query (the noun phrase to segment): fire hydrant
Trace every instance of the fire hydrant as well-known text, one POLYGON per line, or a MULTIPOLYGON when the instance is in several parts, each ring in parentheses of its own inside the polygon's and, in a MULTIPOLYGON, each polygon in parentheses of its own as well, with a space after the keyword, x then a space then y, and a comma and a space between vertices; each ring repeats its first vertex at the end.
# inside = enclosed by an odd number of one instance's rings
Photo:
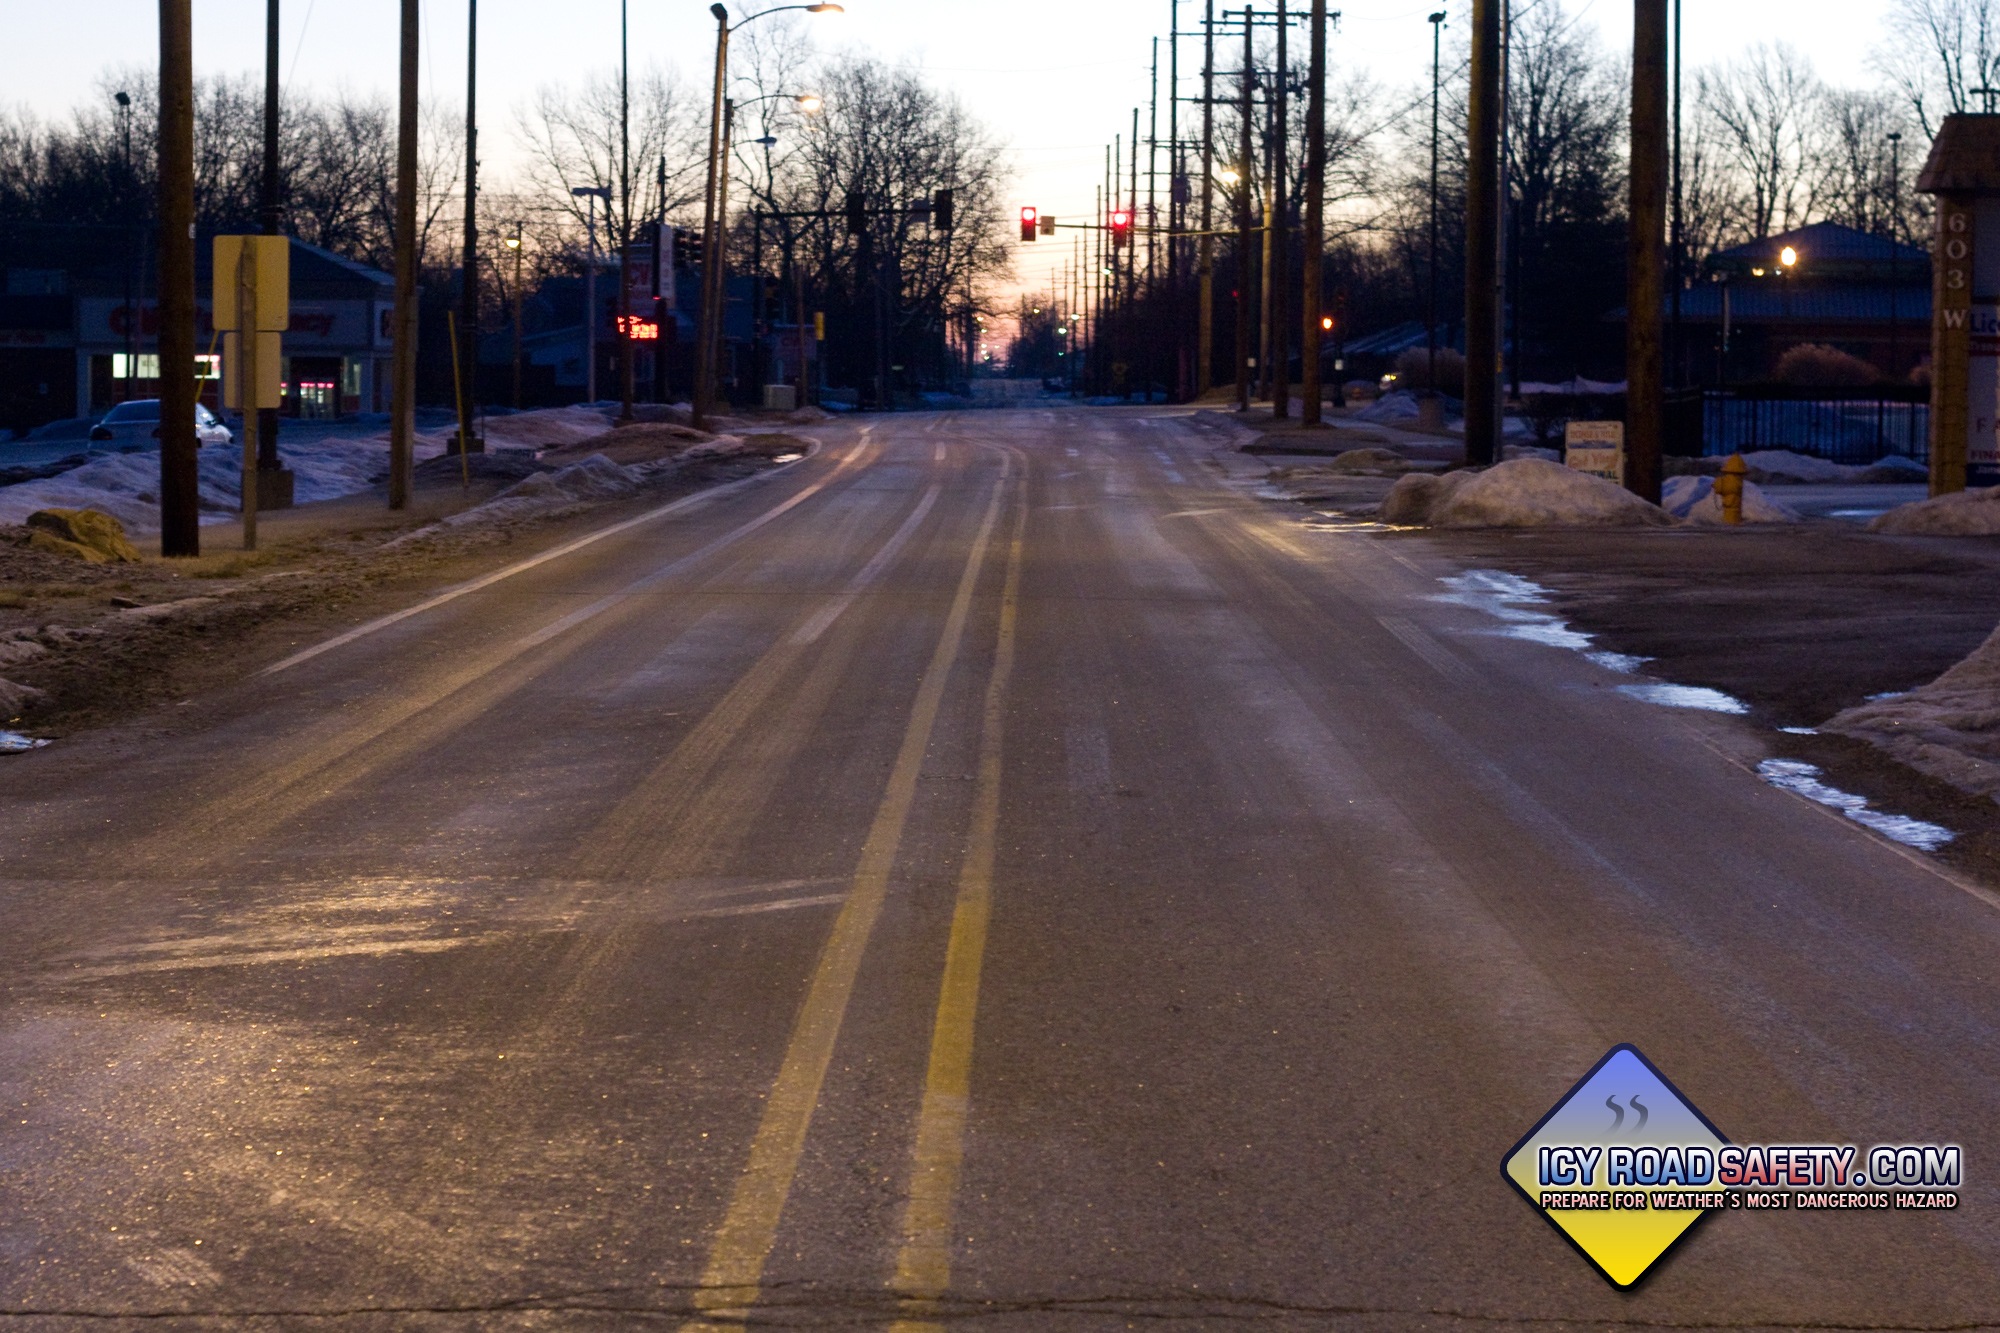
POLYGON ((1742 523, 1744 484, 1748 466, 1740 454, 1734 454, 1725 462, 1713 488, 1721 504, 1723 521, 1728 524, 1734 525, 1742 523))

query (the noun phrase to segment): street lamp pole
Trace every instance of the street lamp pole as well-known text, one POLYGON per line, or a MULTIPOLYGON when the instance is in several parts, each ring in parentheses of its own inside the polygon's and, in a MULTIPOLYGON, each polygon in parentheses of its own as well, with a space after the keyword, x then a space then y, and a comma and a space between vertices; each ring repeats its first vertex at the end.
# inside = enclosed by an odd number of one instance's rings
POLYGON ((521 409, 522 389, 522 321, 523 305, 522 274, 523 224, 517 221, 515 235, 504 239, 504 245, 513 252, 514 262, 513 288, 512 371, 512 406, 517 411, 521 409))
POLYGON ((1898 299, 1898 287, 1900 280, 1900 251, 1899 247, 1900 193, 1899 175, 1901 132, 1891 132, 1886 136, 1891 148, 1890 213, 1890 337, 1888 373, 1892 381, 1900 377, 1900 337, 1898 299))
POLYGON ((594 404, 597 400, 596 333, 599 313, 595 302, 595 276, 597 268, 595 242, 594 205, 599 198, 606 200, 609 212, 609 186, 572 187, 572 197, 587 197, 587 256, 585 281, 586 401, 594 404))
POLYGON ((621 402, 620 423, 633 420, 634 381, 633 344, 630 327, 632 315, 630 299, 631 197, 629 128, 629 31, 627 19, 628 0, 620 0, 621 34, 620 107, 620 185, 621 199, 619 223, 620 255, 620 290, 616 305, 619 315, 617 322, 621 383, 621 402))
MULTIPOLYGON (((692 407, 693 424, 702 428, 713 410, 720 337, 723 323, 719 307, 723 297, 723 230, 726 223, 726 203, 729 102, 726 95, 728 46, 732 29, 728 7, 718 1, 709 7, 718 24, 712 97, 709 154, 704 222, 702 306, 697 321, 696 380, 692 407)), ((777 12, 843 13, 843 6, 833 3, 781 5, 747 17, 737 27, 777 12)))

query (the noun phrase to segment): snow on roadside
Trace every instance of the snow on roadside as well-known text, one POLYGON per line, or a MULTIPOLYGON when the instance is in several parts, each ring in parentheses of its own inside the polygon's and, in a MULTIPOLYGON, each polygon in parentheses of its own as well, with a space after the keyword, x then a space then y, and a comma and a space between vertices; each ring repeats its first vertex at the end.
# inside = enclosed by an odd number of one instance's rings
POLYGON ((1504 462, 1482 471, 1458 471, 1438 477, 1415 474, 1400 479, 1385 498, 1380 514, 1385 522, 1446 528, 1521 527, 1577 528, 1672 525, 1676 520, 1659 507, 1646 502, 1610 481, 1539 458, 1523 458, 1504 462))
MULTIPOLYGON (((1706 476, 1680 476, 1665 479, 1662 485, 1662 507, 1676 518, 1704 525, 1724 525, 1725 521, 1720 497, 1714 493, 1714 479, 1706 476)), ((1742 522, 1747 523, 1797 523, 1801 516, 1790 508, 1771 499, 1756 483, 1745 481, 1742 496, 1742 522)))
POLYGON ((1867 741, 1904 763, 1970 792, 2000 798, 2000 629, 1996 629, 1979 647, 1932 682, 1903 693, 1871 699, 1843 711, 1817 729, 1867 741))
MULTIPOLYGON (((131 533, 150 533, 159 530, 159 453, 104 454, 57 476, 0 488, 0 523, 19 523, 36 510, 48 508, 90 508, 112 515, 131 533)), ((383 415, 327 423, 286 421, 281 431, 280 457, 295 474, 295 500, 302 504, 332 499, 369 489, 387 475, 389 456, 388 419, 383 415)), ((611 408, 594 406, 545 409, 491 416, 484 422, 488 448, 547 448, 592 439, 611 429, 611 408)), ((204 447, 197 456, 199 503, 204 524, 231 521, 240 510, 240 445, 204 447)), ((441 424, 415 433, 415 456, 419 461, 443 454, 452 425, 441 424)))
POLYGON ((1867 524, 1869 531, 1892 535, 1933 536, 1979 536, 2000 534, 2000 488, 1984 488, 1940 495, 1902 505, 1876 517, 1867 524))

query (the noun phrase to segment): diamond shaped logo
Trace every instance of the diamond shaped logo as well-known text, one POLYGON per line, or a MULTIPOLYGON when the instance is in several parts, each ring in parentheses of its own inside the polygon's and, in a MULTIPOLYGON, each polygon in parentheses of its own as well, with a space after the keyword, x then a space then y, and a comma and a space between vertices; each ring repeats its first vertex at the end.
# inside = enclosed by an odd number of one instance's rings
POLYGON ((1616 1287, 1630 1288, 1709 1211, 1724 1206, 1724 1192, 1715 1184, 1716 1150, 1729 1142, 1641 1053, 1628 1043, 1615 1046, 1501 1161, 1502 1175, 1616 1287))

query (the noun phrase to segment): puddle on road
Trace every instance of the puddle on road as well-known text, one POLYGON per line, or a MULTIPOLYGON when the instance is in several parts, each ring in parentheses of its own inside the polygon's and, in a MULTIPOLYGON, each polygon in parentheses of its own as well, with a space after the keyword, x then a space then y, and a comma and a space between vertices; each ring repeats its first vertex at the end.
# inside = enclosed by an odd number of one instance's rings
POLYGON ((1616 687, 1619 693, 1640 701, 1660 706, 1709 711, 1735 715, 1744 715, 1750 712, 1746 704, 1723 692, 1707 688, 1667 683, 1624 684, 1616 687))
POLYGON ((1784 759, 1766 759, 1758 765, 1758 774, 1770 784, 1841 812, 1848 818, 1895 841, 1927 852, 1934 851, 1955 839, 1955 833, 1941 826, 1913 818, 1874 810, 1866 798, 1839 790, 1820 781, 1821 769, 1807 762, 1784 759))

